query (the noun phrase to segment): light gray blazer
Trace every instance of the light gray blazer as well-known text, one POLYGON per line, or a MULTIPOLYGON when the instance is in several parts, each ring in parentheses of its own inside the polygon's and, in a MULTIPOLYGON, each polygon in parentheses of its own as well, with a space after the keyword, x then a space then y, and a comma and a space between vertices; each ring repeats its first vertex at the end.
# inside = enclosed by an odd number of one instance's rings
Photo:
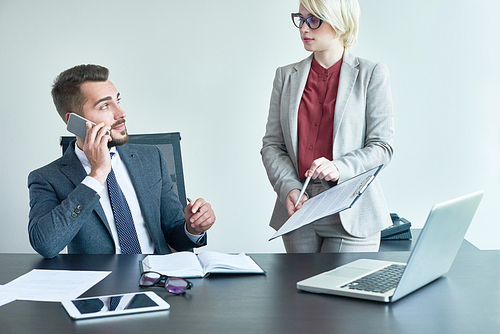
MULTIPOLYGON (((115 254, 115 246, 105 214, 100 204, 100 196, 92 189, 81 183, 87 175, 81 163, 75 154, 73 141, 62 157, 49 164, 30 173, 28 179, 30 206, 28 232, 31 245, 38 253, 47 258, 55 257, 67 245, 69 254, 115 254)), ((206 243, 206 237, 198 244, 193 243, 187 236, 184 230, 185 221, 183 207, 173 189, 173 184, 165 160, 156 146, 126 144, 116 148, 126 166, 135 189, 143 217, 157 254, 166 254, 171 252, 169 245, 179 251, 201 246, 206 243)))
MULTIPOLYGON (((394 119, 388 67, 382 63, 376 63, 356 57, 345 50, 341 70, 334 118, 333 143, 333 161, 340 173, 339 183, 381 164, 388 165, 393 155, 394 119)), ((301 189, 302 184, 298 175, 298 109, 310 70, 313 55, 300 62, 278 68, 274 80, 266 129, 261 151, 262 159, 270 181, 277 194, 277 198, 270 224, 276 230, 280 228, 288 218, 285 203, 288 193, 294 189, 301 189)), ((353 207, 340 213, 342 225, 349 234, 358 237, 366 237, 378 232, 391 224, 391 219, 379 180, 376 179, 353 207)))

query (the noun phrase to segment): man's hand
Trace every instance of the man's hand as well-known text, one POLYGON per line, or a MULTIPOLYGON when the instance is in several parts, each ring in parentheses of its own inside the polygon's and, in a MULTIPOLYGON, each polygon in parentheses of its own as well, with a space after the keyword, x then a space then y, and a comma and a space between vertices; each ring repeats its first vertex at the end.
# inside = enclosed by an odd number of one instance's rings
POLYGON ((323 157, 314 160, 309 170, 305 172, 305 177, 311 176, 312 179, 323 179, 326 181, 337 181, 339 178, 339 172, 336 166, 329 160, 323 157))
POLYGON ((89 122, 86 123, 87 129, 87 134, 82 148, 91 166, 91 172, 88 174, 104 185, 105 182, 108 175, 111 170, 111 159, 109 149, 107 144, 111 139, 110 135, 106 134, 110 129, 104 123, 100 123, 94 126, 89 122))
POLYGON ((192 201, 185 207, 184 211, 186 222, 186 227, 189 233, 196 235, 199 235, 208 230, 214 224, 215 220, 215 216, 210 204, 200 197, 198 200, 192 201))
POLYGON ((304 193, 301 199, 297 199, 300 194, 300 190, 298 189, 292 189, 287 196, 286 201, 286 208, 289 215, 290 216, 292 216, 295 212, 301 208, 303 203, 308 199, 307 195, 304 193), (298 206, 294 205, 299 201, 297 205, 298 206))

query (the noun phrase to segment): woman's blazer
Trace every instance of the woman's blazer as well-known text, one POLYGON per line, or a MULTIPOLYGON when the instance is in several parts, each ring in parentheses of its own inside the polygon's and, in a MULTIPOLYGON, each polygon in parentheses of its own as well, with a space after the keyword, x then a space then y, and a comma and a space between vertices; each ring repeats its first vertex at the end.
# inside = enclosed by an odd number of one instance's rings
MULTIPOLYGON (((388 67, 384 64, 372 62, 355 56, 345 50, 341 68, 334 119, 333 142, 333 161, 340 173, 339 183, 382 164, 386 167, 393 155, 394 119, 388 67)), ((298 109, 309 74, 313 55, 300 62, 278 68, 274 79, 266 130, 261 151, 262 159, 270 181, 277 194, 277 198, 270 224, 276 230, 280 228, 288 218, 285 202, 289 192, 294 189, 302 189, 302 184, 298 175, 298 109)), ((376 179, 359 199, 352 208, 339 213, 344 230, 355 237, 366 237, 378 232, 392 223, 380 182, 376 179)))

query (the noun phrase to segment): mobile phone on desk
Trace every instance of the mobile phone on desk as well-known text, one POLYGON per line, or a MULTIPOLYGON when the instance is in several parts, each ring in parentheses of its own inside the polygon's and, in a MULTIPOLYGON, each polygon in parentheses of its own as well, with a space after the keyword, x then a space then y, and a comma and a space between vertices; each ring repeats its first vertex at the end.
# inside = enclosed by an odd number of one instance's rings
POLYGON ((170 309, 170 305, 154 292, 150 291, 133 293, 85 298, 80 298, 73 300, 65 300, 61 302, 69 316, 74 319, 81 319, 129 314, 134 313, 148 312, 166 310, 170 309))
MULTIPOLYGON (((72 133, 81 138, 84 139, 86 138, 87 129, 86 126, 86 122, 90 122, 93 126, 97 125, 94 122, 90 121, 79 115, 72 112, 69 116, 67 126, 67 130, 72 133)), ((107 131, 107 135, 111 134, 109 133, 111 132, 107 131)))

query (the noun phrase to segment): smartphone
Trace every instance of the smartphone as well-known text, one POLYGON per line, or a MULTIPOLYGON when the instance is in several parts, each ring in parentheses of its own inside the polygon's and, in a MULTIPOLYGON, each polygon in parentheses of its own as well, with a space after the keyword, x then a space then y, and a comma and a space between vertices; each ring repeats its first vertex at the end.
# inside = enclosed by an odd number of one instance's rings
MULTIPOLYGON (((87 131, 86 127, 86 123, 87 121, 91 123, 93 126, 97 125, 93 122, 88 120, 81 116, 74 113, 70 113, 67 124, 67 130, 70 132, 83 139, 85 139, 87 131)), ((107 131, 107 135, 111 134, 109 133, 111 132, 107 131)))
POLYGON ((69 316, 73 319, 84 319, 128 314, 157 311, 168 310, 171 306, 153 291, 146 291, 144 292, 102 296, 61 301, 62 304, 69 316))

